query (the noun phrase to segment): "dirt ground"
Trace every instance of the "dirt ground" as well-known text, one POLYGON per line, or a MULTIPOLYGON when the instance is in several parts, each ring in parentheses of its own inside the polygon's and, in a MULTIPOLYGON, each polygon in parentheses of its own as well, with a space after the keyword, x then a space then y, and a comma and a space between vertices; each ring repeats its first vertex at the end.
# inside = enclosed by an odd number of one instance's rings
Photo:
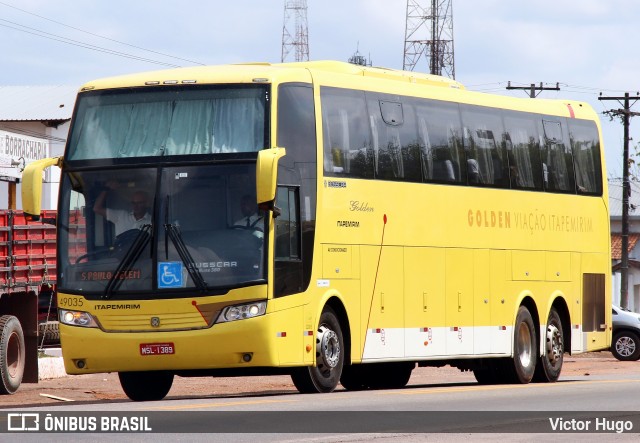
MULTIPOLYGON (((0 409, 7 408, 13 409, 31 406, 43 406, 49 404, 58 404, 69 401, 78 402, 94 402, 102 400, 128 401, 120 386, 116 373, 71 376, 41 381, 37 384, 23 384, 15 394, 0 396, 0 409)), ((168 398, 209 398, 234 397, 246 395, 269 395, 297 392, 289 376, 266 376, 264 377, 236 377, 232 378, 220 377, 186 378, 176 377, 168 398)), ((570 356, 566 356, 561 378, 580 376, 595 376, 609 374, 640 374, 640 362, 622 362, 617 360, 607 351, 570 356)), ((447 366, 440 368, 416 368, 413 372, 409 384, 425 386, 446 383, 476 382, 472 372, 461 372, 457 369, 447 366)))

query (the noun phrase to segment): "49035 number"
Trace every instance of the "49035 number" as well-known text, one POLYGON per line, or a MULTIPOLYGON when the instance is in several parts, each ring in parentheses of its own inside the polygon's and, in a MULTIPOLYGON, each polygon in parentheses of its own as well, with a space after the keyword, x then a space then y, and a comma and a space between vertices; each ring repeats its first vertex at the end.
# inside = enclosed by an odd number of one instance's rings
POLYGON ((63 307, 82 307, 84 306, 84 302, 83 298, 77 297, 61 297, 59 298, 58 299, 58 306, 63 307))

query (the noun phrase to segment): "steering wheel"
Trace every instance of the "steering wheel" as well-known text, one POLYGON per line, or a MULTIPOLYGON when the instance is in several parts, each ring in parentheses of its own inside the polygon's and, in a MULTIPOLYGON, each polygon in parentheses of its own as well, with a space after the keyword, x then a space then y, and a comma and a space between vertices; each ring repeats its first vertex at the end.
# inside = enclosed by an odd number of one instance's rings
POLYGON ((233 225, 231 228, 235 230, 241 230, 254 231, 263 232, 263 229, 259 226, 246 226, 238 224, 239 225, 233 225))
MULTIPOLYGON (((84 260, 87 260, 91 258, 102 258, 111 257, 115 255, 122 254, 127 251, 138 236, 141 235, 141 230, 135 228, 123 232, 116 236, 112 247, 101 247, 91 252, 82 255, 76 259, 76 264, 84 260)), ((147 232, 143 235, 149 235, 147 232)))
POLYGON ((88 260, 92 258, 105 258, 109 256, 111 252, 111 248, 107 247, 99 247, 93 251, 84 254, 78 257, 75 262, 77 264, 84 260, 88 260))
POLYGON ((116 251, 120 251, 128 249, 135 240, 141 233, 142 230, 135 228, 124 231, 116 236, 113 245, 113 249, 116 251))

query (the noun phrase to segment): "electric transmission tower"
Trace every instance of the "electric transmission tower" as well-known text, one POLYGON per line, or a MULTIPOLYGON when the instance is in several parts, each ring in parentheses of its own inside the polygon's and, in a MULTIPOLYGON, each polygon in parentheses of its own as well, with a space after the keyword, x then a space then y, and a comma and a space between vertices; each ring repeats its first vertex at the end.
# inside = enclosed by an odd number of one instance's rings
POLYGON ((452 7, 452 0, 407 0, 407 7, 404 52, 403 70, 414 71, 423 55, 428 60, 430 74, 447 76, 455 80, 453 28, 452 7))
POLYGON ((309 61, 308 29, 307 18, 307 0, 285 0, 284 13, 284 19, 282 39, 282 43, 281 62, 285 62, 289 54, 294 51, 296 62, 305 61, 309 61))

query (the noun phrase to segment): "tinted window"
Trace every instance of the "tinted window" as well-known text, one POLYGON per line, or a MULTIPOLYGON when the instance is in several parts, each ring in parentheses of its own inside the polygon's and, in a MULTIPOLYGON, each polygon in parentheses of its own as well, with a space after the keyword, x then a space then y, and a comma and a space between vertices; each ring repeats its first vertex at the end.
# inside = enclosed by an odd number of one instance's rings
POLYGON ((530 114, 507 111, 504 115, 504 120, 505 132, 503 136, 507 151, 510 176, 511 187, 515 189, 532 189, 543 190, 542 174, 540 161, 539 136, 536 122, 540 117, 530 114))
POLYGON ((334 88, 324 87, 321 90, 324 148, 324 171, 330 175, 346 176, 358 178, 373 178, 373 152, 364 92, 334 88))
POLYGON ((324 166, 326 174, 400 181, 446 183, 553 192, 602 195, 602 178, 598 132, 594 122, 500 109, 418 98, 324 87, 320 90, 323 102, 324 152, 324 166))
POLYGON ((501 187, 509 187, 508 166, 507 157, 501 140, 503 132, 502 119, 498 110, 473 106, 462 106, 461 111, 464 128, 464 145, 466 158, 468 183, 474 185, 483 185, 501 187))
POLYGON ((418 182, 422 181, 419 159, 420 155, 414 114, 411 106, 404 102, 400 102, 401 98, 396 96, 386 96, 367 93, 369 116, 371 126, 374 160, 375 178, 385 180, 400 180, 418 182))
POLYGON ((594 122, 578 120, 573 119, 569 121, 569 136, 572 149, 575 168, 575 174, 577 189, 578 193, 597 195, 602 194, 602 180, 600 154, 600 146, 597 128, 594 122))
POLYGON ((278 179, 280 183, 299 184, 296 196, 296 209, 299 213, 298 226, 302 240, 298 247, 302 261, 294 265, 291 261, 285 262, 276 261, 274 276, 277 295, 299 292, 308 286, 311 275, 315 229, 317 168, 316 167, 316 120, 312 87, 308 84, 290 83, 281 85, 278 89, 278 122, 277 145, 286 148, 286 155, 279 161, 278 179))
POLYGON ((462 173, 461 160, 465 159, 461 153, 462 143, 460 119, 458 105, 444 102, 421 100, 414 100, 419 144, 424 147, 424 152, 421 156, 421 165, 426 181, 460 183, 465 179, 462 173))
POLYGON ((546 118, 542 120, 544 136, 544 145, 541 151, 543 178, 545 189, 554 192, 575 192, 575 185, 573 171, 573 161, 570 148, 563 138, 566 133, 560 120, 557 119, 546 118))

